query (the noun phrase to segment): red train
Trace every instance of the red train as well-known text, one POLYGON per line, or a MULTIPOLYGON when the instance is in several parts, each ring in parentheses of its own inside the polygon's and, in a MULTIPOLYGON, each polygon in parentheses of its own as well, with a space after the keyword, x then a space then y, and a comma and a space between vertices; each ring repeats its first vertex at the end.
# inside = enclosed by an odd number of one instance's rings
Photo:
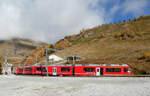
POLYGON ((46 70, 48 67, 48 75, 53 76, 61 76, 59 75, 64 76, 105 76, 122 75, 131 75, 133 74, 130 67, 126 64, 108 64, 110 65, 104 64, 99 64, 95 65, 91 64, 85 65, 76 64, 75 66, 69 65, 50 65, 46 67, 47 66, 42 66, 38 65, 34 66, 21 67, 17 67, 16 70, 16 74, 19 75, 17 74, 32 75, 47 75, 47 70, 46 70))

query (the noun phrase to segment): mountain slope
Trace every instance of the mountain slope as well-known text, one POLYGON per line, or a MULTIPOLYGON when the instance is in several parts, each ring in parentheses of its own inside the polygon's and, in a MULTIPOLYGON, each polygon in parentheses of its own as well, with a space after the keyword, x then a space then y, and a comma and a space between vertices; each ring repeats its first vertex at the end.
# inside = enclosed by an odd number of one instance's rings
MULTIPOLYGON (((66 37, 55 44, 56 48, 59 49, 63 49, 66 51, 70 52, 74 52, 77 56, 81 56, 86 58, 84 62, 83 60, 82 63, 126 63, 130 65, 136 74, 148 72, 150 71, 150 16, 141 16, 138 18, 133 19, 135 20, 125 22, 121 22, 117 24, 108 24, 89 29, 83 30, 78 34, 70 36, 66 36, 66 37)), ((64 54, 60 53, 56 53, 57 55, 64 56, 64 54)), ((78 62, 76 63, 80 63, 82 62, 78 62)))

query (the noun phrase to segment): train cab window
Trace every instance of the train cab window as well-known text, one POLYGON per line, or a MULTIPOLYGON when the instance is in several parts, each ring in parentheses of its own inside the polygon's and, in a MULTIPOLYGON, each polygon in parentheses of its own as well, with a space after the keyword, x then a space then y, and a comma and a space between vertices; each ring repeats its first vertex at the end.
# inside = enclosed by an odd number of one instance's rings
POLYGON ((41 68, 36 68, 37 71, 41 71, 43 69, 41 68))
POLYGON ((20 68, 17 70, 22 71, 23 71, 23 68, 20 68))
POLYGON ((62 72, 69 71, 70 71, 70 68, 68 67, 62 67, 61 70, 62 72))
POLYGON ((106 72, 121 72, 121 68, 106 68, 106 72))
POLYGON ((84 68, 84 72, 95 72, 95 68, 84 68))
POLYGON ((26 71, 31 71, 33 69, 31 68, 25 68, 26 71))
POLYGON ((129 68, 124 68, 124 72, 126 72, 130 73, 131 72, 129 68))

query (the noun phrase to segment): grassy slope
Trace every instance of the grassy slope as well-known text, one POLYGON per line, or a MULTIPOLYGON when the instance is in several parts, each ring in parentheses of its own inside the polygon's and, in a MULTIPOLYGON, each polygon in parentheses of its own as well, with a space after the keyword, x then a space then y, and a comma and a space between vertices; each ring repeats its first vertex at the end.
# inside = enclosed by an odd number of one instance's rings
MULTIPOLYGON (((100 26, 90 29, 89 29, 82 33, 83 36, 84 33, 84 35, 88 33, 89 32, 96 32, 93 35, 85 38, 82 38, 72 41, 72 46, 64 49, 65 51, 69 51, 69 52, 73 51, 77 56, 81 56, 86 58, 86 60, 81 62, 88 63, 126 63, 130 65, 133 69, 135 73, 137 73, 150 72, 150 62, 146 62, 145 60, 138 60, 138 58, 142 57, 146 52, 150 52, 150 16, 143 16, 139 18, 137 19, 139 20, 122 23, 110 25, 106 25, 100 26), (126 31, 130 32, 134 32, 134 38, 128 38, 125 40, 121 40, 118 38, 114 38, 114 34, 117 32, 126 32, 126 31), (106 35, 103 37, 98 37, 97 33, 103 33, 106 35), (141 32, 142 34, 142 36, 137 35, 141 32)), ((55 54, 63 56, 65 54, 57 53, 55 54)), ((78 34, 79 37, 81 34, 78 34)))

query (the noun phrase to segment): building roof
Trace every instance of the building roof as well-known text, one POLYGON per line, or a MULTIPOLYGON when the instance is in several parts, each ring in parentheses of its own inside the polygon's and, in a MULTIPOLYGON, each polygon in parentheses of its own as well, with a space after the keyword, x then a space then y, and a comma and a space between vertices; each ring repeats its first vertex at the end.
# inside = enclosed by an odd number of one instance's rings
POLYGON ((49 59, 50 62, 51 60, 54 61, 60 61, 64 59, 60 57, 55 55, 56 54, 51 54, 53 55, 50 55, 48 59, 49 59))

